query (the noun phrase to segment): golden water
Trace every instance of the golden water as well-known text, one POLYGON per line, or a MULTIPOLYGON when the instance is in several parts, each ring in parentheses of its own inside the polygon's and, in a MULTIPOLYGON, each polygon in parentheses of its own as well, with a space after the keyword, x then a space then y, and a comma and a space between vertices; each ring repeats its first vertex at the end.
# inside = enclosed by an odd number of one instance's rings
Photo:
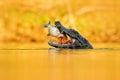
MULTIPOLYGON (((35 45, 31 44, 27 46, 26 46, 22 44, 23 47, 19 46, 13 47, 13 45, 11 44, 9 45, 3 45, 1 46, 0 55, 0 80, 120 80, 120 52, 119 45, 115 48, 106 48, 89 50, 72 50, 66 49, 68 50, 63 49, 45 48, 38 48, 38 44, 36 44, 37 46, 36 48, 35 45), (31 47, 35 46, 34 47, 34 48, 31 47)), ((114 45, 111 45, 111 47, 113 46, 114 47, 114 45)))

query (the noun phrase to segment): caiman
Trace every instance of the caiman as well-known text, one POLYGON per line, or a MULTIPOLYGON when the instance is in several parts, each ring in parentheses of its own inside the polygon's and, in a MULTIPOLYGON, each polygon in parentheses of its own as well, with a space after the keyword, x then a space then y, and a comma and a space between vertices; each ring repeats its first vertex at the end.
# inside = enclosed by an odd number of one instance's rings
POLYGON ((55 21, 55 27, 58 28, 59 32, 62 34, 66 35, 70 37, 70 40, 68 40, 63 44, 58 43, 50 41, 48 41, 48 43, 49 45, 54 47, 57 48, 61 48, 74 49, 93 49, 93 47, 86 38, 85 38, 77 31, 76 30, 67 28, 62 25, 60 21, 55 21))

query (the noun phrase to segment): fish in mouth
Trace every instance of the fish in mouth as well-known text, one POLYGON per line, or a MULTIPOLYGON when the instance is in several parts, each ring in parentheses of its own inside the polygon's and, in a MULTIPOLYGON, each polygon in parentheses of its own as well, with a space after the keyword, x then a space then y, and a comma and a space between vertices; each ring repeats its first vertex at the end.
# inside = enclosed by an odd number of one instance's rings
POLYGON ((66 42, 61 44, 62 43, 57 43, 52 41, 48 41, 48 43, 49 45, 54 47, 57 48, 61 48, 74 49, 93 49, 92 45, 89 43, 87 39, 85 39, 81 34, 80 36, 80 32, 79 34, 76 30, 72 29, 69 29, 63 26, 60 22, 61 21, 55 21, 55 27, 59 29, 57 30, 59 30, 61 34, 67 35, 70 39, 68 40, 67 38, 66 42))

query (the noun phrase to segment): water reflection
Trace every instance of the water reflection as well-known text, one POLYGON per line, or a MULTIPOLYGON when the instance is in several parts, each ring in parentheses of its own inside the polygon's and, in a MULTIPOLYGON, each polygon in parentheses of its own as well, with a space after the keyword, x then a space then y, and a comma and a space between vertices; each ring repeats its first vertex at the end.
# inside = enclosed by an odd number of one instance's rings
POLYGON ((52 66, 51 71, 51 75, 52 79, 50 80, 56 80, 58 78, 58 74, 59 76, 60 80, 62 79, 65 80, 81 80, 79 79, 86 80, 104 80, 119 80, 120 78, 119 76, 118 76, 120 72, 119 66, 120 68, 120 58, 119 60, 120 54, 119 55, 120 51, 119 49, 110 49, 106 48, 108 49, 103 49, 87 50, 72 50, 56 49, 50 49, 49 52, 49 57, 50 65, 52 66), (60 78, 60 77, 62 74, 62 78, 60 78), (56 74, 57 76, 55 79, 56 74), (63 77, 64 75, 64 79, 63 77))
POLYGON ((29 50, 0 50, 0 76, 1 74, 0 80, 119 80, 120 78, 119 76, 120 72, 120 68, 119 70, 120 64, 120 50, 118 49, 101 49, 83 50, 78 50, 64 49, 60 49, 50 48, 48 49, 43 49, 33 50, 35 49, 29 50))

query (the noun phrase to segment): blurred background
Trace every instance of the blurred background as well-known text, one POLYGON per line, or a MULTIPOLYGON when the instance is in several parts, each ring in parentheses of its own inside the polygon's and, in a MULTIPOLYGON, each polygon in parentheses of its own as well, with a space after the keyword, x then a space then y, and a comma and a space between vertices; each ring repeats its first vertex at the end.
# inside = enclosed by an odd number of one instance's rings
POLYGON ((47 29, 44 29, 43 25, 47 23, 50 20, 54 26, 54 22, 57 20, 61 21, 61 23, 65 26, 69 28, 72 28, 77 30, 85 37, 91 42, 96 43, 102 43, 106 42, 115 43, 120 43, 120 0, 21 0, 0 0, 0 42, 45 42, 47 38, 47 29))
POLYGON ((120 0, 0 0, 0 80, 120 80, 120 0), (44 24, 48 23, 49 19, 53 25, 56 20, 59 20, 65 27, 72 28, 80 32, 96 49, 92 50, 74 50, 66 49, 68 50, 61 49, 47 48, 50 47, 47 42, 51 38, 47 36, 48 32, 48 29, 44 28, 44 24))

